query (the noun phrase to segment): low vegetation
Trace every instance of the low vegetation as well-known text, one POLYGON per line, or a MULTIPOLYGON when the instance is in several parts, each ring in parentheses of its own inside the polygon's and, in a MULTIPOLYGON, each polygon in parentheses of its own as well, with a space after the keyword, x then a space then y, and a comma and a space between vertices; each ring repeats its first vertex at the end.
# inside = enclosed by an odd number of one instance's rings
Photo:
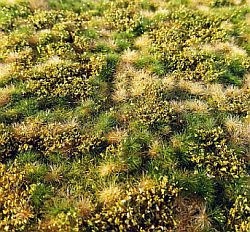
POLYGON ((250 178, 250 0, 111 0, 81 1, 63 0, 0 0, 0 231, 173 231, 182 232, 229 231, 250 232, 250 178))

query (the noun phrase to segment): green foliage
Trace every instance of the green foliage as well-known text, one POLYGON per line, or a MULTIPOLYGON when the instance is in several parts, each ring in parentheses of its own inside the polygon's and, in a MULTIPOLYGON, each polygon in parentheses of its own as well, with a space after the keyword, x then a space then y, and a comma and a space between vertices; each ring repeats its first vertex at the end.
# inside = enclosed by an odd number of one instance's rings
POLYGON ((190 197, 195 193, 196 196, 205 200, 209 203, 209 204, 213 202, 214 199, 215 189, 213 182, 209 176, 205 173, 200 172, 195 174, 186 172, 183 173, 179 172, 181 173, 176 172, 178 173, 173 173, 173 174, 178 182, 178 186, 184 190, 182 194, 190 197))
POLYGON ((38 184, 33 184, 32 183, 30 193, 31 191, 30 199, 32 206, 33 204, 34 210, 38 210, 42 207, 44 200, 48 199, 50 197, 51 191, 49 187, 41 183, 36 183, 38 184))

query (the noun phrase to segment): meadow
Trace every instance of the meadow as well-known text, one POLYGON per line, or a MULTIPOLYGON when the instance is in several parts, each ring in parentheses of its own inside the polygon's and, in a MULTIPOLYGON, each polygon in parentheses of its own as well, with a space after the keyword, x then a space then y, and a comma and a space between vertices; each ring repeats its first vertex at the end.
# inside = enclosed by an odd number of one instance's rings
POLYGON ((52 232, 97 231, 154 232, 158 231, 181 232, 250 232, 250 29, 250 0, 244 0, 67 0, 0 0, 0 231, 52 232))

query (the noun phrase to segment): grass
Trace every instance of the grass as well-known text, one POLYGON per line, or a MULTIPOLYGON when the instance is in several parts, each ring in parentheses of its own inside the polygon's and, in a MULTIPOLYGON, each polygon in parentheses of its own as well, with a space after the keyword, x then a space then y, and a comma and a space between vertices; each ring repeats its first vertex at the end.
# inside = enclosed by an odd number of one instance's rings
POLYGON ((223 231, 248 232, 250 228, 249 214, 250 188, 249 182, 250 166, 250 52, 250 4, 249 0, 171 0, 167 1, 151 0, 73 1, 69 0, 0 0, 0 231, 178 231, 202 232, 209 231, 223 231))

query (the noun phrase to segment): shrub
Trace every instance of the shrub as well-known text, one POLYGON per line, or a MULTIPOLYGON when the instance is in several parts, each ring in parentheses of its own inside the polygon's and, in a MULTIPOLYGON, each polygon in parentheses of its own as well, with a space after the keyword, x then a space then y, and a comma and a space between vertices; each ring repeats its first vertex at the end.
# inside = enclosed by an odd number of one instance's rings
POLYGON ((103 62, 97 59, 91 58, 87 64, 82 65, 79 63, 63 62, 50 63, 32 70, 30 74, 30 78, 27 82, 27 88, 28 92, 33 93, 41 100, 44 99, 51 100, 58 97, 64 97, 68 98, 72 100, 81 98, 84 99, 88 97, 91 93, 93 88, 89 82, 89 78, 99 72, 103 62))
POLYGON ((0 15, 0 27, 2 31, 8 32, 10 31, 19 23, 18 20, 23 21, 20 19, 24 18, 24 19, 28 17, 31 13, 29 8, 27 5, 23 4, 8 5, 6 4, 0 3, 1 10, 0 15))
POLYGON ((162 231, 169 230, 173 229, 175 225, 173 214, 173 203, 179 192, 179 189, 174 185, 169 183, 169 181, 165 178, 163 178, 159 185, 156 185, 151 188, 129 188, 126 193, 126 197, 116 203, 116 205, 109 208, 104 208, 101 213, 97 214, 93 217, 87 222, 90 228, 96 230, 111 231, 162 231))
POLYGON ((234 88, 236 89, 227 89, 224 93, 224 99, 219 99, 215 97, 209 97, 208 100, 209 104, 213 107, 223 112, 228 112, 241 115, 246 115, 249 110, 250 97, 250 93, 248 89, 238 89, 234 88))
POLYGON ((60 212, 55 216, 51 216, 48 218, 41 221, 39 226, 38 229, 40 231, 44 231, 44 232, 48 231, 52 231, 56 232, 56 231, 60 232, 64 232, 69 231, 75 232, 79 231, 80 226, 81 224, 81 220, 78 216, 76 211, 72 209, 67 212, 60 212))
POLYGON ((32 15, 28 18, 29 22, 33 24, 37 31, 38 30, 49 28, 52 28, 53 25, 64 20, 65 18, 65 14, 63 11, 59 11, 51 10, 49 11, 39 11, 35 13, 37 14, 32 15))
POLYGON ((140 19, 141 17, 139 13, 138 15, 138 8, 141 6, 137 3, 140 1, 135 0, 131 1, 125 0, 117 0, 119 1, 115 1, 111 2, 110 7, 107 12, 106 16, 108 22, 111 27, 116 29, 119 31, 125 31, 130 32, 134 30, 139 24, 140 19))
POLYGON ((161 126, 166 125, 169 123, 169 118, 171 110, 168 103, 169 102, 164 99, 164 90, 160 87, 154 84, 148 84, 145 88, 145 92, 139 97, 135 99, 133 110, 131 113, 131 117, 134 118, 139 121, 140 124, 147 127, 151 129, 159 129, 161 126))
POLYGON ((246 232, 250 230, 250 223, 249 216, 250 212, 249 201, 249 196, 247 196, 247 192, 246 192, 242 195, 238 195, 229 211, 229 215, 228 224, 234 231, 237 231, 246 232))
POLYGON ((42 128, 41 135, 40 134, 41 141, 39 145, 40 145, 42 151, 45 155, 49 155, 58 152, 62 154, 68 155, 72 155, 76 153, 77 153, 77 145, 79 145, 80 144, 81 136, 78 129, 76 125, 72 124, 54 123, 52 123, 47 126, 42 128))
POLYGON ((5 159, 10 157, 14 155, 16 153, 17 149, 17 147, 15 143, 14 142, 12 133, 10 129, 5 124, 1 123, 0 126, 0 162, 5 161, 5 159))
POLYGON ((27 227, 31 220, 34 216, 31 205, 29 204, 30 196, 30 192, 31 190, 25 179, 25 172, 18 168, 17 164, 13 164, 8 168, 5 164, 0 163, 0 231, 26 231, 27 227))
POLYGON ((40 134, 42 127, 42 121, 40 121, 36 119, 27 119, 27 120, 20 123, 14 125, 12 130, 13 132, 13 137, 18 145, 18 150, 21 152, 27 151, 28 150, 35 149, 37 148, 40 141, 40 134))
POLYGON ((193 141, 188 143, 187 148, 188 149, 187 153, 195 167, 204 169, 208 175, 212 177, 223 178, 228 179, 237 178, 243 174, 244 172, 245 163, 243 159, 239 157, 235 150, 228 147, 227 140, 224 132, 222 128, 218 127, 210 130, 199 129, 195 131, 193 141))
POLYGON ((200 13, 183 8, 176 11, 171 12, 161 21, 158 24, 149 34, 155 48, 158 52, 161 60, 165 62, 165 67, 168 72, 173 72, 177 75, 189 79, 211 81, 216 80, 221 73, 220 66, 220 59, 218 59, 213 55, 200 51, 199 46, 203 43, 214 41, 223 41, 226 37, 226 31, 220 27, 222 21, 220 18, 210 17, 203 15, 200 13))

